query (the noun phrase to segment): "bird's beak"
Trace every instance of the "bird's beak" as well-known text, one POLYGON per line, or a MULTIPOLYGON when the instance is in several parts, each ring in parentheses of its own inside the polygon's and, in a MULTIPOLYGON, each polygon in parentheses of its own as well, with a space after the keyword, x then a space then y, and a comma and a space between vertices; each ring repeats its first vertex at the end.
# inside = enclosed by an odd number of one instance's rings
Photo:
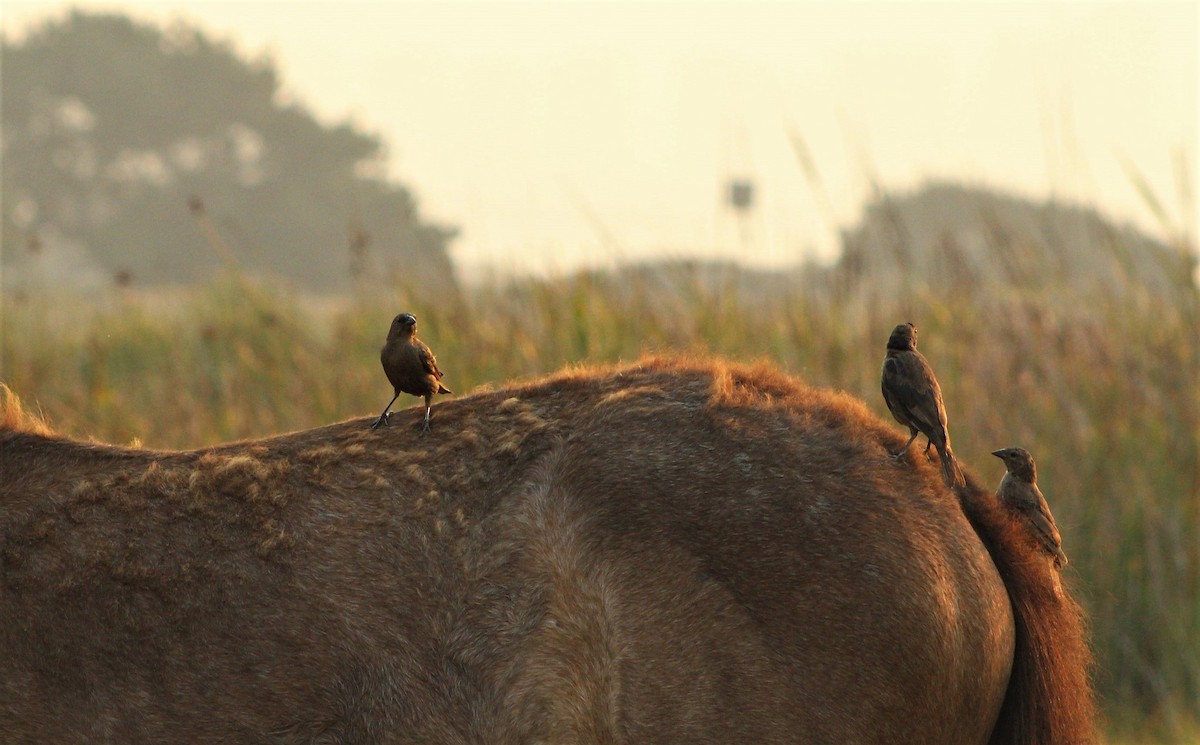
POLYGON ((997 457, 1002 458, 1003 458, 1006 451, 1002 449, 1001 450, 993 451, 991 454, 997 457))

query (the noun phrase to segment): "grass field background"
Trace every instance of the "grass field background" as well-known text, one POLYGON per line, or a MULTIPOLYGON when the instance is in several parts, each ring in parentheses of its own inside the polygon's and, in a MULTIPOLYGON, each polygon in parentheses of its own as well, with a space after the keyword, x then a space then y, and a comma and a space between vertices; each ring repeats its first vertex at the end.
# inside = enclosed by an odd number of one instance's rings
POLYGON ((203 286, 166 291, 115 287, 87 295, 56 292, 50 285, 6 293, 0 306, 0 378, 60 433, 155 448, 187 448, 378 414, 392 394, 379 366, 378 350, 393 314, 410 310, 457 393, 578 363, 636 359, 643 352, 706 352, 745 360, 766 358, 810 383, 850 391, 887 417, 879 392, 879 369, 888 332, 896 322, 917 322, 921 348, 942 380, 956 454, 987 482, 999 482, 1004 466, 989 453, 999 447, 1025 446, 1038 460, 1040 482, 1061 527, 1070 564, 1066 573, 1091 612, 1095 648, 1101 664, 1096 676, 1111 733, 1128 742, 1176 742, 1195 737, 1200 710, 1200 414, 1200 346, 1195 279, 1188 274, 1179 293, 1161 293, 1131 284, 1120 293, 1032 292, 1005 281, 958 294, 915 282, 883 297, 817 272, 767 275, 726 267, 677 264, 538 280, 496 281, 459 290, 424 291, 395 282, 363 283, 347 298, 314 298, 231 271, 203 286))

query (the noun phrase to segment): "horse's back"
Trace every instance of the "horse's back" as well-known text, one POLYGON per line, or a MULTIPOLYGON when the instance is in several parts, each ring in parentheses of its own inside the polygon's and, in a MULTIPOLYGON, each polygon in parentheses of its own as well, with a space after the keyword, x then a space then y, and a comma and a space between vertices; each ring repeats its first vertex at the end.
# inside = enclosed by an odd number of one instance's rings
POLYGON ((0 526, 0 729, 5 741, 528 742, 815 742, 984 743, 1003 700, 1013 657, 1013 620, 1005 589, 985 549, 931 465, 886 458, 899 435, 850 399, 813 390, 763 370, 649 365, 599 373, 579 373, 445 403, 432 435, 420 437, 412 411, 399 414, 389 430, 370 431, 363 422, 193 453, 119 452, 1 431, 0 526))

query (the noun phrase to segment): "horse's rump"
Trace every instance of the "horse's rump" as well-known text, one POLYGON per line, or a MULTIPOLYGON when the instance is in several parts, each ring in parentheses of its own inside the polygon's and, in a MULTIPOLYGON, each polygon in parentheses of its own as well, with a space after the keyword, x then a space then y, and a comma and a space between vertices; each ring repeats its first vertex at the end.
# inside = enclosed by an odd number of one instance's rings
POLYGON ((88 445, 9 429, 0 438, 0 731, 52 741, 493 742, 987 742, 1006 690, 1014 649, 1014 620, 1004 585, 985 548, 933 467, 921 459, 896 464, 885 457, 903 438, 851 398, 810 388, 767 368, 654 360, 623 368, 574 371, 441 404, 434 432, 422 438, 413 409, 395 414, 390 428, 372 431, 365 420, 198 451, 167 453, 88 445))

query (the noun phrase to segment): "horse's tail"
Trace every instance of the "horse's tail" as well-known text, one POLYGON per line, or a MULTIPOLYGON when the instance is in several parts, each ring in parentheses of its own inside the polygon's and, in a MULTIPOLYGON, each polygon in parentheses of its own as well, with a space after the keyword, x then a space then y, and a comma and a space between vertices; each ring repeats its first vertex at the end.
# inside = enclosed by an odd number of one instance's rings
POLYGON ((957 491, 968 519, 987 548, 1007 588, 1013 612, 1016 632, 1014 660, 1006 695, 990 740, 990 745, 1084 745, 1095 742, 1096 709, 1090 678, 1093 659, 1088 643, 1085 613, 1061 582, 1059 574, 997 502, 993 494, 968 477, 966 485, 957 491))

